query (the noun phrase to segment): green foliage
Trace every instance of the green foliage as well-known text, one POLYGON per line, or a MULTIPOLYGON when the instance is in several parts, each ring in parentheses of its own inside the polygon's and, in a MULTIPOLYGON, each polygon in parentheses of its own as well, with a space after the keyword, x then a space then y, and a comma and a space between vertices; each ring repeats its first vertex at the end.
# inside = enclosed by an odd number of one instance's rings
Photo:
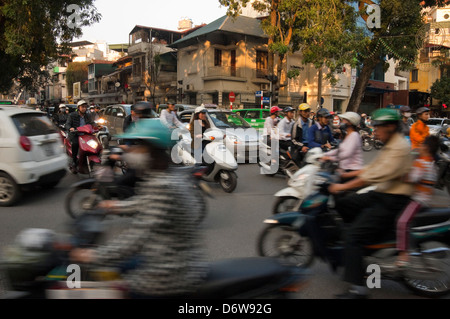
POLYGON ((88 80, 88 68, 89 62, 73 62, 68 65, 66 72, 66 81, 69 95, 73 95, 73 84, 77 82, 81 82, 82 84, 86 81, 88 80))
POLYGON ((21 85, 30 88, 38 86, 40 82, 44 81, 48 75, 43 69, 50 62, 59 58, 60 54, 67 54, 69 50, 68 44, 73 38, 81 36, 81 27, 100 21, 101 16, 93 4, 95 0, 1 0, 0 5, 0 61, 2 68, 0 75, 0 90, 8 90, 15 79, 19 81, 21 85), (67 11, 69 4, 78 5, 80 9, 79 14, 80 24, 71 28, 69 18, 73 17, 74 11, 67 11))
POLYGON ((445 104, 450 105, 450 78, 448 77, 444 77, 440 79, 439 79, 435 82, 433 84, 431 88, 431 96, 435 99, 439 100, 442 104, 445 104))

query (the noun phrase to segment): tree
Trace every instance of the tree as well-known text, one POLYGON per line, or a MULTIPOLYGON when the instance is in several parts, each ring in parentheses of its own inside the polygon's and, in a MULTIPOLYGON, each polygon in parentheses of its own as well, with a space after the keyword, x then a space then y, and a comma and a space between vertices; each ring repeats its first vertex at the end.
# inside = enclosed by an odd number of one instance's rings
MULTIPOLYGON (((282 77, 282 71, 284 67, 284 61, 287 54, 298 51, 303 54, 303 63, 313 63, 319 73, 319 102, 321 95, 322 71, 324 66, 328 67, 329 72, 326 78, 335 84, 334 76, 343 65, 355 61, 353 52, 360 41, 354 41, 358 34, 356 26, 356 16, 352 7, 343 0, 253 0, 251 5, 256 11, 267 14, 267 18, 262 20, 261 24, 264 31, 268 36, 269 60, 268 66, 270 79, 274 72, 279 83, 275 83, 275 90, 287 85, 287 79, 282 77), (276 72, 274 69, 275 61, 277 66, 276 72), (276 62, 274 56, 278 58, 276 62)), ((221 4, 228 7, 228 15, 235 16, 241 13, 242 8, 250 4, 249 0, 218 0, 221 4)), ((298 76, 299 72, 289 71, 286 77, 291 78, 298 76)))
POLYGON ((443 77, 434 82, 431 88, 431 94, 432 98, 434 98, 438 100, 443 104, 450 105, 450 77, 443 77))
POLYGON ((382 63, 386 71, 388 67, 387 60, 392 59, 397 62, 400 69, 404 70, 408 70, 412 68, 415 62, 417 55, 416 37, 420 29, 424 24, 422 9, 425 7, 448 4, 450 1, 446 0, 429 0, 425 1, 417 0, 379 0, 375 1, 367 0, 360 1, 361 15, 364 16, 366 7, 361 4, 374 4, 379 5, 381 12, 380 11, 381 28, 368 28, 369 36, 365 41, 365 48, 358 53, 358 61, 361 66, 360 73, 348 105, 347 111, 358 111, 372 73, 378 64, 382 63))
POLYGON ((88 68, 89 62, 73 62, 68 65, 66 72, 66 80, 68 91, 68 95, 72 96, 73 94, 73 84, 79 82, 83 85, 88 79, 88 68))
POLYGON ((68 44, 74 38, 82 35, 81 28, 99 21, 101 16, 93 4, 95 0, 0 0, 0 65, 2 65, 2 72, 0 72, 0 91, 8 91, 11 87, 14 80, 19 81, 20 85, 29 89, 35 89, 48 78, 48 73, 43 68, 51 62, 57 60, 60 56, 69 52, 68 44))

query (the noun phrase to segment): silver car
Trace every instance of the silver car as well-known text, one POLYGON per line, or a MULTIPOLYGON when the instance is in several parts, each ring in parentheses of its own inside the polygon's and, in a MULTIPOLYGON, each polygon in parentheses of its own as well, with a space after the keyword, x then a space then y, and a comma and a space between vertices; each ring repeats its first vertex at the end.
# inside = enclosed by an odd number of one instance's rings
MULTIPOLYGON (((258 153, 259 149, 260 133, 255 129, 243 118, 239 115, 231 111, 222 109, 208 109, 207 118, 210 124, 211 128, 216 128, 222 130, 224 133, 225 137, 224 141, 227 147, 235 156, 238 163, 243 163, 248 162, 253 163, 257 163, 258 153)), ((190 126, 193 120, 194 109, 181 112, 178 115, 181 121, 186 123, 188 128, 190 126)))
POLYGON ((430 134, 440 136, 441 134, 445 134, 447 128, 449 127, 450 123, 450 119, 444 118, 430 118, 427 124, 430 130, 430 134))

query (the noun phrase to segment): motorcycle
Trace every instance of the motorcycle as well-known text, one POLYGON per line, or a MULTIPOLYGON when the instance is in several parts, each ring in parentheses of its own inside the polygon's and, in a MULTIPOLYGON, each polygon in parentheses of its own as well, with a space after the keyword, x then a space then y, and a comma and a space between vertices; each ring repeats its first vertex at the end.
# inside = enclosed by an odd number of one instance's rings
MULTIPOLYGON (((208 142, 202 155, 207 163, 209 163, 208 168, 201 177, 203 181, 219 183, 223 190, 228 193, 232 193, 237 188, 237 174, 234 172, 238 169, 238 165, 234 156, 226 147, 223 140, 224 138, 223 132, 219 130, 210 130, 204 133, 203 140, 208 142)), ((193 156, 190 151, 190 140, 183 138, 174 147, 171 154, 174 163, 191 166, 196 165, 200 165, 193 156)))
MULTIPOLYGON (((87 124, 76 129, 76 133, 78 136, 79 144, 78 161, 78 165, 77 169, 79 173, 91 175, 93 170, 94 165, 101 163, 100 155, 103 149, 99 141, 95 135, 99 130, 98 128, 94 128, 91 124, 87 124)), ((68 136, 68 133, 64 131, 60 131, 64 139, 64 146, 67 154, 70 159, 72 159, 72 146, 68 136)), ((73 164, 71 162, 68 168, 72 168, 73 164)))
MULTIPOLYGON (((120 182, 116 177, 113 169, 118 166, 117 161, 111 160, 108 155, 102 164, 95 169, 93 174, 93 178, 84 179, 72 185, 70 190, 65 199, 65 210, 71 218, 75 219, 84 214, 96 210, 99 203, 104 200, 124 200, 135 195, 134 186, 139 180, 132 170, 128 170, 125 174, 129 174, 125 181, 120 182)), ((207 208, 205 196, 213 198, 212 192, 206 184, 202 182, 201 178, 206 168, 204 167, 195 167, 189 172, 193 178, 193 187, 195 192, 202 192, 198 197, 201 198, 201 207, 197 222, 203 221, 207 213, 207 208)), ((110 154, 122 154, 122 150, 116 147, 111 149, 110 154)))
POLYGON ((368 132, 364 130, 359 130, 362 141, 362 145, 363 151, 367 151, 366 152, 370 151, 374 148, 378 150, 380 150, 384 145, 382 142, 374 138, 373 133, 368 133, 368 132))
POLYGON ((273 207, 273 213, 276 214, 289 211, 295 211, 299 210, 304 198, 315 190, 314 177, 321 167, 321 163, 319 160, 323 155, 321 148, 315 148, 306 153, 305 160, 306 165, 293 174, 288 181, 288 187, 281 190, 275 193, 276 200, 273 207))
POLYGON ((96 134, 97 139, 99 140, 101 144, 103 149, 108 149, 109 147, 109 143, 111 139, 111 136, 107 127, 106 125, 105 127, 106 122, 105 119, 101 118, 97 121, 94 122, 101 128, 96 134))
MULTIPOLYGON (((290 212, 274 215, 263 222, 267 225, 260 234, 257 243, 257 251, 260 256, 280 257, 295 263, 299 267, 308 268, 316 257, 328 263, 334 272, 342 265, 344 248, 343 239, 346 226, 337 212, 328 208, 331 195, 328 191, 328 186, 335 181, 335 177, 328 173, 323 173, 316 177, 316 183, 319 189, 305 199, 298 211, 290 212)), ((380 242, 365 247, 365 262, 367 266, 372 264, 379 265, 382 278, 401 281, 405 286, 418 295, 429 297, 439 297, 450 293, 450 250, 448 246, 450 242, 450 207, 425 209, 414 218, 411 230, 412 241, 411 246, 415 249, 410 255, 411 266, 402 271, 393 271, 392 266, 397 259, 398 251, 396 247, 395 234, 386 231, 386 238, 380 239, 380 242)))
MULTIPOLYGON (((132 260, 127 260, 119 267, 114 269, 85 264, 81 268, 81 277, 80 288, 75 287, 69 288, 68 284, 71 274, 67 270, 70 263, 69 255, 70 251, 77 247, 96 247, 107 229, 103 220, 103 213, 94 212, 80 216, 72 223, 69 234, 59 234, 47 229, 28 229, 21 232, 13 245, 7 247, 0 263, 0 298, 27 299, 59 299, 63 298, 90 299, 118 299, 129 299, 126 289, 120 283, 122 272, 132 267, 132 260)), ((194 293, 187 297, 191 299, 231 299, 290 298, 292 294, 298 292, 309 279, 309 272, 276 258, 254 257, 226 259, 209 263, 210 271, 204 284, 194 293)))
POLYGON ((260 161, 258 161, 258 165, 261 167, 262 173, 268 176, 272 177, 278 174, 282 175, 291 176, 300 169, 303 165, 302 163, 297 163, 294 159, 292 155, 292 145, 286 149, 279 148, 279 153, 278 158, 272 158, 272 150, 267 144, 265 148, 266 152, 266 155, 260 154, 260 161))

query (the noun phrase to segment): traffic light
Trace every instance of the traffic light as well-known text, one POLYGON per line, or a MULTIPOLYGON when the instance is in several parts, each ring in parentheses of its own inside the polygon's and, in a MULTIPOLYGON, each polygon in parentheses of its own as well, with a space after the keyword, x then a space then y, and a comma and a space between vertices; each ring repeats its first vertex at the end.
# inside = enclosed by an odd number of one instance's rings
POLYGON ((446 109, 447 109, 447 104, 443 104, 443 108, 446 109))

